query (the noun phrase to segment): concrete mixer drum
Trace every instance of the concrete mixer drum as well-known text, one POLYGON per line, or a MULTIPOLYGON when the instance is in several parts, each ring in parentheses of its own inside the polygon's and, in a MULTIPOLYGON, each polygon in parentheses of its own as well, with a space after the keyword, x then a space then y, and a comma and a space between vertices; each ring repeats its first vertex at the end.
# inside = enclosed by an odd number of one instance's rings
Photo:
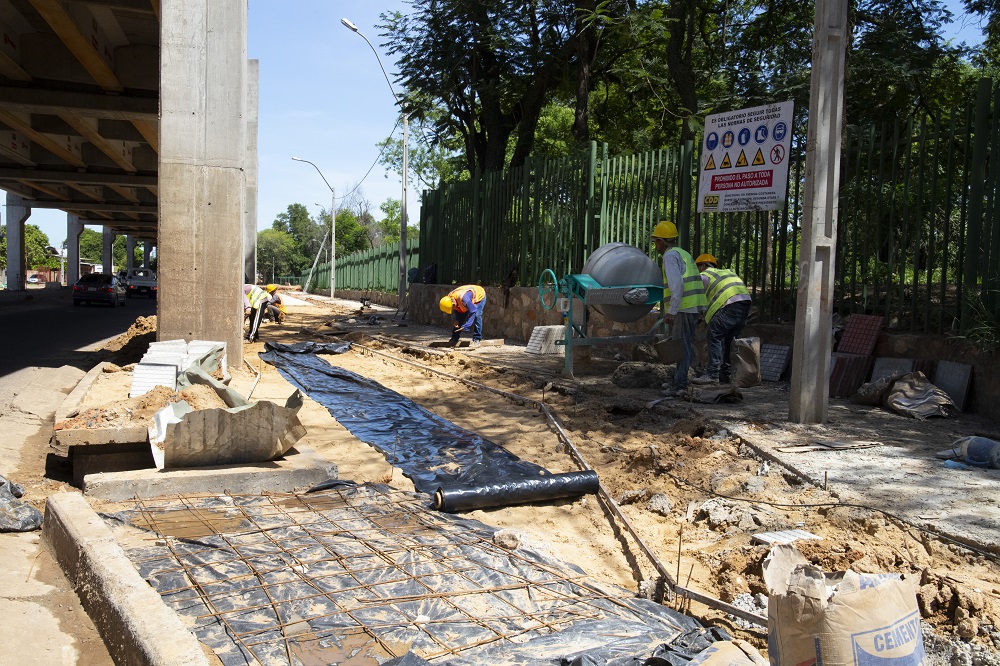
MULTIPOLYGON (((590 255, 582 270, 582 274, 589 275, 603 287, 627 287, 633 285, 654 285, 662 287, 663 279, 659 265, 641 250, 625 243, 616 242, 603 245, 590 255)), ((655 304, 595 304, 591 306, 615 322, 626 323, 636 321, 651 311, 655 304)))

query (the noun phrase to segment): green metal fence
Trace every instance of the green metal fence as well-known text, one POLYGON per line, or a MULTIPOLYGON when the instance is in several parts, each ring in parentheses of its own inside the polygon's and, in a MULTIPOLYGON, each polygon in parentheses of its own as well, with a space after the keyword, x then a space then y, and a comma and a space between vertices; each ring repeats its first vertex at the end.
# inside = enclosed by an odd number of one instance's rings
MULTIPOLYGON (((397 292, 399 284, 399 249, 400 245, 397 241, 336 259, 336 289, 359 289, 373 291, 397 292)), ((331 263, 327 262, 318 264, 313 272, 311 289, 323 291, 331 289, 331 263)), ((418 239, 407 238, 407 271, 421 266, 419 243, 418 239)), ((297 276, 280 276, 276 279, 283 284, 299 285, 305 288, 305 283, 308 277, 308 273, 297 276)))
MULTIPOLYGON (((681 244, 695 254, 709 251, 744 278, 762 315, 771 321, 794 318, 803 199, 805 140, 796 135, 790 153, 788 196, 782 211, 699 215, 695 210, 699 157, 693 144, 623 156, 609 156, 606 146, 561 159, 527 160, 524 166, 505 173, 476 174, 470 181, 448 184, 423 194, 419 236, 410 247, 408 266, 423 269, 434 263, 438 283, 536 284, 543 269, 550 268, 558 275, 579 272, 592 251, 607 242, 624 242, 651 252, 650 229, 661 219, 674 219, 681 232, 681 244)), ((999 89, 985 79, 966 106, 949 112, 870 127, 848 127, 843 143, 835 302, 840 314, 863 312, 885 315, 889 328, 925 332, 968 331, 1000 311, 1000 156, 999 89)), ((395 290, 398 278, 397 244, 338 259, 338 288, 395 290)))

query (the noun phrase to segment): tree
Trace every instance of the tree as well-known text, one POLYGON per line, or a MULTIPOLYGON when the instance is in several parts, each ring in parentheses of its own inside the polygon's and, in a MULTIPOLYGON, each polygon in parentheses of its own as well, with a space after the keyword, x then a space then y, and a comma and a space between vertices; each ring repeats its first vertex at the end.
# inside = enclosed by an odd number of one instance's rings
POLYGON ((294 274, 293 261, 296 255, 296 251, 294 238, 287 232, 274 229, 268 229, 257 232, 257 262, 258 270, 270 276, 270 281, 274 281, 277 276, 285 276, 294 274))
POLYGON ((95 230, 85 227, 81 232, 79 244, 80 252, 80 260, 91 263, 99 263, 102 261, 103 249, 103 235, 95 230))
POLYGON ((532 151, 536 123, 551 94, 565 78, 567 64, 575 52, 576 13, 582 3, 569 0, 515 0, 505 3, 485 3, 478 0, 414 0, 411 14, 383 15, 383 36, 388 38, 388 54, 398 55, 399 78, 409 92, 404 108, 416 118, 430 118, 437 108, 446 112, 436 117, 435 133, 444 136, 461 136, 468 172, 502 170, 508 165, 508 142, 514 142, 509 164, 519 166, 532 151))
POLYGON ((278 215, 272 224, 272 229, 286 233, 293 239, 294 251, 289 260, 289 273, 297 275, 303 273, 312 263, 325 233, 329 225, 321 225, 310 216, 304 204, 294 203, 288 206, 285 212, 278 215))

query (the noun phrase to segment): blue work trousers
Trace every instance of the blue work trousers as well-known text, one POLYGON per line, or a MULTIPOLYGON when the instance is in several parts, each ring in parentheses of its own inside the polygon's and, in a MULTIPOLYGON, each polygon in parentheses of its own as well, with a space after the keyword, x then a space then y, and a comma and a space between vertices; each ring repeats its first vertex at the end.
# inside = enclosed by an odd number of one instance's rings
POLYGON ((682 340, 684 344, 684 351, 682 359, 677 364, 673 385, 673 389, 684 390, 688 384, 688 373, 694 353, 694 336, 697 324, 701 317, 698 313, 679 312, 675 316, 671 326, 672 340, 682 340))
POLYGON ((706 375, 724 382, 731 380, 731 347, 735 339, 741 336, 751 308, 751 301, 747 300, 729 304, 716 312, 708 324, 707 345, 709 360, 706 375))
POLYGON ((463 330, 468 330, 471 326, 472 340, 478 342, 482 340, 482 323, 483 313, 485 306, 486 298, 476 304, 476 311, 474 315, 470 312, 460 313, 456 312, 455 317, 455 329, 452 335, 452 341, 457 342, 463 330), (470 326, 470 318, 473 319, 470 326))

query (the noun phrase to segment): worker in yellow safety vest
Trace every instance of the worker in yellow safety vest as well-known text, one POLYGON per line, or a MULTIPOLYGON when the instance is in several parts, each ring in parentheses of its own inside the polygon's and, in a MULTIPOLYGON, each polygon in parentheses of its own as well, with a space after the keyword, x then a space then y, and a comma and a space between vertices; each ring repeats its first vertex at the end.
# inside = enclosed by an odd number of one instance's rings
POLYGON ((692 383, 703 384, 728 383, 731 379, 730 353, 733 341, 741 335, 751 309, 751 298, 745 284, 733 270, 718 268, 718 261, 712 254, 700 254, 695 261, 703 282, 708 302, 705 320, 708 325, 707 343, 709 361, 705 374, 692 379, 692 383))
POLYGON ((256 342, 258 335, 258 330, 270 299, 269 294, 262 288, 256 285, 248 284, 244 284, 243 295, 243 301, 245 316, 249 316, 249 328, 244 341, 251 342, 256 342))
POLYGON ((664 383, 665 396, 682 396, 687 393, 688 373, 694 353, 694 336, 696 327, 707 305, 703 283, 691 254, 678 246, 678 231, 675 223, 664 220, 655 225, 651 235, 657 251, 661 253, 666 285, 664 296, 669 302, 663 320, 670 325, 672 339, 683 341, 684 353, 677 365, 673 381, 669 386, 664 383))
POLYGON ((482 339, 482 328, 483 314, 486 302, 486 293, 483 287, 476 285, 463 285, 453 290, 448 294, 441 298, 439 304, 441 311, 454 317, 452 333, 449 345, 453 346, 457 345, 463 331, 471 330, 472 338, 472 348, 478 347, 482 339))

